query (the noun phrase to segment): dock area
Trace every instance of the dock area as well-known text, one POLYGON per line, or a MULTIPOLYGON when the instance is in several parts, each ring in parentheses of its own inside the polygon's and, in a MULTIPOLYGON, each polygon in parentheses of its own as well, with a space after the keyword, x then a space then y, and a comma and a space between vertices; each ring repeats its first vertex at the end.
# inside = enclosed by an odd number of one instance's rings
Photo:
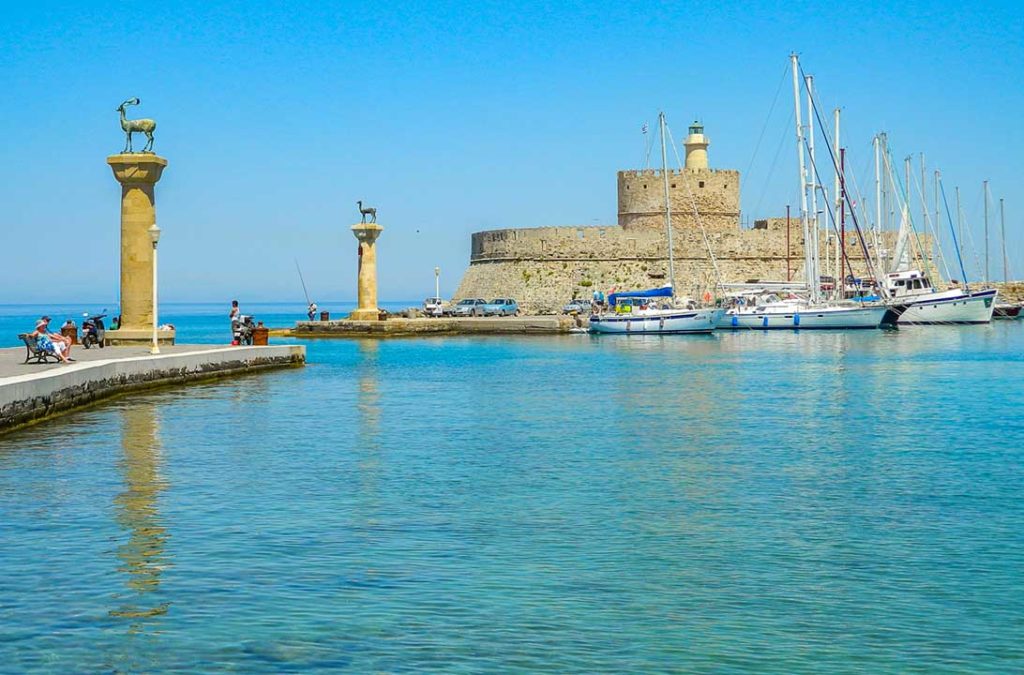
POLYGON ((50 363, 46 364, 24 363, 26 352, 24 347, 0 349, 0 433, 63 412, 123 393, 158 386, 185 383, 272 368, 301 366, 305 364, 305 347, 301 345, 281 345, 250 347, 202 345, 161 346, 161 354, 153 355, 144 346, 95 348, 88 350, 78 347, 73 349, 72 356, 76 361, 69 364, 50 363))
POLYGON ((304 338, 375 337, 405 337, 443 335, 534 334, 542 335, 566 334, 578 327, 586 328, 588 319, 571 316, 537 315, 538 316, 412 318, 390 317, 382 321, 335 320, 331 321, 300 321, 291 329, 273 330, 271 335, 304 338))

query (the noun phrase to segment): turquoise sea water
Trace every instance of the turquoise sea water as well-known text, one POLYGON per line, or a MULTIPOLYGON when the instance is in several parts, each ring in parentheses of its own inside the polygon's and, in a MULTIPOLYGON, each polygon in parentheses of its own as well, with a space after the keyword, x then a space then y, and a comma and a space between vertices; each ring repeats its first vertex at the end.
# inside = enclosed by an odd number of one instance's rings
POLYGON ((670 337, 463 338, 375 341, 310 341, 308 367, 123 398, 0 438, 0 671, 419 671, 1012 672, 1024 669, 1024 388, 1024 323, 986 326, 819 333, 745 333, 670 337))

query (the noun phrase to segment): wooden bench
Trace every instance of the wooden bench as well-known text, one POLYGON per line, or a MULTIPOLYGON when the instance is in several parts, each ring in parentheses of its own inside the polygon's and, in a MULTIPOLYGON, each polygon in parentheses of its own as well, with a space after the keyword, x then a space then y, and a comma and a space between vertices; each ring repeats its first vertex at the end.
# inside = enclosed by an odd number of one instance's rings
POLYGON ((62 361, 55 353, 41 350, 37 346, 36 340, 26 333, 18 334, 18 338, 22 340, 26 347, 26 355, 25 364, 32 362, 37 363, 47 363, 49 359, 53 359, 54 363, 62 361))

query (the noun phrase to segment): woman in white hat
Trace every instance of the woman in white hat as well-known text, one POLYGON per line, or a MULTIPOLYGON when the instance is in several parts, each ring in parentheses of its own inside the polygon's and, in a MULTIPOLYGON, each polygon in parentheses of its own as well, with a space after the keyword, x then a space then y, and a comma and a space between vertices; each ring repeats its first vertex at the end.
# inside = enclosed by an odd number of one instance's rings
POLYGON ((60 358, 62 362, 67 363, 74 360, 70 358, 70 353, 72 340, 62 335, 49 332, 48 324, 49 326, 50 317, 45 315, 37 322, 35 330, 30 336, 36 339, 38 348, 44 351, 50 351, 60 358))

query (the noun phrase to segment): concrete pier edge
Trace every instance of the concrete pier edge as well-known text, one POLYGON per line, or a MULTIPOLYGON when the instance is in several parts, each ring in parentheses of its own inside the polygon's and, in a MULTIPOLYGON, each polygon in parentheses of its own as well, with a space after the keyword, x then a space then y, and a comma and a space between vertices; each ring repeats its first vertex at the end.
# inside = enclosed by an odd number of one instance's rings
POLYGON ((131 393, 185 384, 197 384, 235 376, 244 376, 271 369, 305 366, 305 347, 301 345, 274 345, 266 347, 199 348, 188 352, 91 361, 33 373, 0 379, 0 435, 49 420, 57 416, 87 408, 131 393))

